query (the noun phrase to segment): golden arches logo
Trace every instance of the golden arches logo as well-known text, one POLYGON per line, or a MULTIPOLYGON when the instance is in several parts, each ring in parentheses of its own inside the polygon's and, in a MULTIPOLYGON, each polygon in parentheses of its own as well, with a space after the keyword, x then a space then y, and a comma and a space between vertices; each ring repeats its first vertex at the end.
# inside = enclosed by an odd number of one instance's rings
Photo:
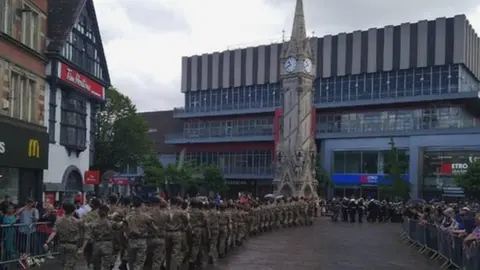
POLYGON ((28 145, 28 157, 32 157, 39 158, 40 156, 40 146, 39 141, 34 139, 30 139, 28 145))

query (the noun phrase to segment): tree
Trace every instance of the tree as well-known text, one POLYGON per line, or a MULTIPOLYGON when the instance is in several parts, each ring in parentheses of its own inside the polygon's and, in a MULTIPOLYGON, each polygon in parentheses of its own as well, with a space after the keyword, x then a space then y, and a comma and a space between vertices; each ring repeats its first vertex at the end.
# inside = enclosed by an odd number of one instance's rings
POLYGON ((134 166, 139 165, 151 149, 151 143, 146 136, 147 132, 147 124, 145 120, 137 114, 136 108, 129 97, 122 94, 114 88, 109 88, 106 92, 107 100, 103 109, 97 111, 96 116, 97 125, 95 134, 94 149, 95 147, 94 164, 91 169, 99 170, 102 174, 108 170, 112 170, 116 171, 129 165, 134 166))
POLYGON ((153 153, 147 156, 146 156, 144 160, 142 161, 141 166, 143 168, 144 172, 145 183, 147 186, 157 188, 157 190, 162 187, 165 183, 165 171, 161 163, 156 155, 153 153))
POLYGON ((315 177, 318 183, 317 190, 318 188, 318 193, 323 194, 326 198, 328 188, 333 187, 333 181, 332 181, 330 176, 326 170, 323 167, 319 156, 316 157, 315 170, 315 177))
POLYGON ((198 183, 197 179, 200 175, 194 168, 194 167, 187 163, 183 162, 183 164, 176 163, 170 164, 166 167, 164 172, 167 185, 167 189, 169 193, 178 194, 178 193, 183 196, 186 190, 190 189, 191 187, 195 187, 198 183))
POLYGON ((477 161, 475 161, 470 163, 466 172, 457 176, 455 179, 457 185, 463 189, 467 198, 477 199, 480 198, 480 163, 477 161))
POLYGON ((202 167, 203 181, 204 186, 207 190, 208 191, 212 191, 216 193, 224 193, 228 191, 228 186, 226 183, 222 173, 220 169, 217 167, 213 165, 208 165, 203 168, 202 167))
POLYGON ((400 153, 396 147, 395 142, 392 137, 389 143, 390 149, 387 153, 385 160, 384 170, 385 174, 385 179, 386 183, 379 183, 380 193, 392 198, 400 198, 406 200, 410 197, 410 183, 404 180, 404 176, 408 167, 408 163, 404 153, 400 153))

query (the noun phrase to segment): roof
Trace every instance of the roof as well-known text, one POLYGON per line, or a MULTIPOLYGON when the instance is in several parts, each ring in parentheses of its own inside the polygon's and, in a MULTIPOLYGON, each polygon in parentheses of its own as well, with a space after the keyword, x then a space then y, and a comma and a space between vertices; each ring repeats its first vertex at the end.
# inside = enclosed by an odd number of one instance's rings
POLYGON ((49 41, 47 48, 47 52, 55 54, 56 53, 60 53, 72 30, 83 10, 87 7, 94 24, 93 29, 97 39, 97 43, 100 45, 98 52, 104 68, 105 70, 105 76, 104 81, 110 84, 110 76, 102 40, 95 9, 93 2, 93 0, 48 0, 47 37, 49 41))
POLYGON ((165 143, 165 135, 173 133, 181 133, 183 126, 183 121, 180 119, 173 118, 173 110, 169 110, 167 111, 159 111, 147 112, 139 113, 147 122, 149 130, 147 137, 151 139, 154 145, 154 148, 157 154, 172 154, 177 152, 176 146, 165 143))
POLYGON ((87 1, 88 0, 48 0, 48 15, 47 26, 48 24, 47 36, 50 41, 46 50, 54 52, 59 52, 62 48, 67 39, 69 34, 83 9, 87 1))

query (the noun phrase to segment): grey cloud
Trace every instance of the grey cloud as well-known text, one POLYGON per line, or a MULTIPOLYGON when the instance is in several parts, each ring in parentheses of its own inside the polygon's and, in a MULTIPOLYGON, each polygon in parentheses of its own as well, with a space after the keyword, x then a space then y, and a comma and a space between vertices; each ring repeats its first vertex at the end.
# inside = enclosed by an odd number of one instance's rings
POLYGON ((182 106, 184 102, 183 95, 177 87, 181 83, 177 80, 167 84, 163 84, 156 81, 152 78, 148 76, 142 76, 141 79, 142 83, 138 83, 138 81, 130 78, 113 78, 114 86, 122 93, 129 96, 136 105, 139 112, 161 110, 168 110, 174 107, 182 106))
POLYGON ((125 7, 127 14, 132 21, 146 27, 151 28, 158 32, 184 32, 189 31, 190 27, 182 14, 177 13, 170 9, 163 3, 152 1, 140 1, 122 0, 121 3, 123 7, 125 7))
MULTIPOLYGON (((388 1, 382 0, 338 0, 334 1, 328 0, 304 0, 304 6, 307 19, 308 28, 316 30, 316 35, 333 34, 350 31, 367 29, 371 27, 381 27, 387 25, 396 25, 405 22, 415 22, 424 19, 429 19, 460 14, 467 14, 475 9, 475 7, 479 4, 478 0, 450 1, 452 0, 424 0, 420 1, 408 0, 392 0, 388 1)), ((292 7, 293 14, 292 0, 264 0, 276 8, 282 8, 292 7)))

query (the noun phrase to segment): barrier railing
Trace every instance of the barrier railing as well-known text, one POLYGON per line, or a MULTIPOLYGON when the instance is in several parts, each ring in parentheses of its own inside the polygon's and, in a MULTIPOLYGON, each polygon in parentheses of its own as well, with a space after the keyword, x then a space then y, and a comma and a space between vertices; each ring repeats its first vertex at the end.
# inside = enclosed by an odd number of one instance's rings
POLYGON ((476 270, 480 269, 480 242, 474 242, 473 244, 466 246, 464 244, 464 238, 455 235, 449 231, 440 229, 438 226, 431 224, 427 224, 421 223, 417 220, 405 219, 402 226, 402 235, 406 242, 410 242, 412 247, 417 248, 419 252, 430 257, 431 260, 437 261, 442 264, 440 268, 445 269, 455 268, 465 270, 476 270))
MULTIPOLYGON (((52 230, 52 224, 47 222, 39 222, 30 225, 18 223, 6 224, 1 224, 0 229, 1 242, 0 249, 0 268, 9 265, 15 265, 20 264, 25 260, 32 258, 38 260, 43 261, 43 259, 51 259, 53 256, 58 254, 57 241, 54 241, 52 246, 47 251, 44 247, 44 244, 48 238, 52 230)), ((17 269, 15 266, 11 269, 17 269)))

